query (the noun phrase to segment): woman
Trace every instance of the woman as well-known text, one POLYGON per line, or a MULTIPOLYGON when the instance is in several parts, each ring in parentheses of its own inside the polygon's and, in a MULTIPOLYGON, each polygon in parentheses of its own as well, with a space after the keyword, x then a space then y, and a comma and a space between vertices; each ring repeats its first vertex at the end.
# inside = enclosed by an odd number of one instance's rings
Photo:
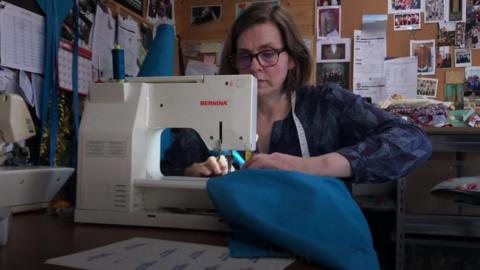
MULTIPOLYGON (((271 168, 285 170, 293 170, 316 175, 344 178, 354 182, 379 182, 397 179, 407 174, 430 156, 431 146, 423 131, 418 127, 392 115, 365 102, 358 96, 336 85, 306 86, 311 72, 311 58, 299 32, 292 19, 285 9, 279 6, 263 3, 254 5, 245 11, 235 22, 225 42, 222 61, 220 69, 220 74, 252 74, 258 81, 257 134, 258 132, 257 152, 242 168, 271 168)), ((227 165, 224 158, 218 159, 209 156, 209 152, 199 137, 190 130, 185 130, 176 136, 176 140, 166 154, 166 158, 162 165, 165 174, 197 176, 213 176, 227 173, 227 165)))

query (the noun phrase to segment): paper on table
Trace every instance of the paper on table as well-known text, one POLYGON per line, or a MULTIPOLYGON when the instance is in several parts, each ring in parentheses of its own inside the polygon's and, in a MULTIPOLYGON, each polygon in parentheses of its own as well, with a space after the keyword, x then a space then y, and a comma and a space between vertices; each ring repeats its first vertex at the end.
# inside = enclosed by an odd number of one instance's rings
POLYGON ((243 259, 231 258, 227 247, 214 246, 164 240, 145 238, 133 238, 128 240, 90 250, 61 257, 50 259, 45 263, 84 269, 113 269, 117 270, 138 269, 175 269, 190 270, 199 269, 206 270, 210 269, 221 270, 240 269, 259 270, 270 269, 268 270, 283 269, 294 261, 291 259, 265 258, 253 259, 243 259))
POLYGON ((2 3, 3 7, 0 10, 0 65, 26 71, 43 74, 44 38, 45 20, 43 16, 37 14, 8 3, 2 3))

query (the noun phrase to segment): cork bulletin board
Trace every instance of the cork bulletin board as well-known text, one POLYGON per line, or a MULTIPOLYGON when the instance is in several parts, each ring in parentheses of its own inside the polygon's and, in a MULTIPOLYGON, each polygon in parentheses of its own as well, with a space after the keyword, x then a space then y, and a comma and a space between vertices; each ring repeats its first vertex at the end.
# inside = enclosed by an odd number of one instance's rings
MULTIPOLYGON (((243 1, 209 0, 179 0, 175 1, 176 25, 177 33, 183 41, 223 41, 235 18, 235 4, 243 1), (191 25, 191 6, 222 5, 222 15, 219 20, 201 25, 191 25)), ((410 40, 423 40, 436 39, 438 34, 438 27, 436 23, 424 24, 423 13, 421 20, 421 29, 408 31, 393 31, 394 24, 393 15, 389 13, 387 25, 387 57, 404 57, 410 55, 410 40)), ((362 28, 362 16, 369 14, 387 14, 387 0, 341 0, 341 37, 352 39, 354 30, 362 28)), ((282 6, 289 10, 300 30, 303 37, 311 40, 311 52, 314 60, 316 55, 315 49, 316 37, 316 11, 317 5, 316 0, 284 0, 280 2, 282 6)), ((438 79, 438 87, 436 99, 444 101, 444 86, 446 76, 452 76, 446 72, 455 71, 464 74, 465 67, 457 67, 452 63, 453 68, 436 68, 435 74, 421 77, 438 79)), ((480 65, 480 51, 472 48, 472 66, 480 65)), ((349 88, 352 89, 352 61, 350 61, 349 82, 349 88)), ((451 46, 451 55, 454 56, 454 50, 451 46)), ((353 58, 353 42, 351 49, 353 58)), ((315 78, 310 81, 314 82, 315 78)))
MULTIPOLYGON (((229 30, 235 19, 236 4, 244 1, 228 0, 175 0, 175 19, 177 35, 180 37, 182 43, 189 42, 223 42, 227 35, 229 30), (219 19, 207 23, 196 25, 192 25, 191 14, 192 7, 205 6, 208 5, 216 6, 221 5, 222 7, 221 15, 219 19)), ((315 56, 315 38, 316 34, 315 25, 315 1, 311 0, 289 0, 285 1, 280 1, 281 5, 289 10, 289 11, 294 18, 304 39, 308 39, 310 43, 311 53, 315 56)), ((314 81, 313 75, 310 81, 314 81)))

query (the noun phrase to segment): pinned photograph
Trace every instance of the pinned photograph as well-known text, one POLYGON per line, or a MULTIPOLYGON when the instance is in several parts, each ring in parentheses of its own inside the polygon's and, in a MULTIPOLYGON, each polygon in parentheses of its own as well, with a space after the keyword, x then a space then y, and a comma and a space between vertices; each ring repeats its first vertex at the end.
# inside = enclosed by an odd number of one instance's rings
POLYGON ((451 55, 450 46, 437 46, 436 49, 436 63, 437 63, 436 67, 439 68, 451 68, 452 66, 452 59, 451 55))
MULTIPOLYGON (((79 38, 79 45, 80 47, 88 50, 92 50, 93 29, 95 17, 96 9, 96 2, 92 0, 88 0, 84 1, 80 1, 79 4, 78 30, 79 38)), ((61 29, 61 37, 66 40, 73 43, 75 38, 75 17, 73 12, 70 13, 63 21, 61 29)))
POLYGON ((464 67, 471 66, 471 50, 469 49, 457 49, 456 47, 455 52, 455 67, 464 67))
POLYGON ((191 24, 194 25, 198 25, 207 23, 219 20, 221 16, 222 5, 211 5, 209 6, 193 6, 191 9, 191 24))
POLYGON ((469 6, 469 18, 466 23, 466 27, 465 27, 467 30, 465 34, 465 47, 468 48, 480 48, 480 17, 477 17, 477 14, 480 15, 480 2, 479 5, 469 6))
POLYGON ((169 24, 174 24, 174 7, 173 0, 149 0, 147 7, 148 8, 147 13, 147 19, 155 25, 164 23, 169 24))
POLYGON ((447 9, 448 21, 465 21, 466 19, 466 0, 450 0, 446 1, 447 5, 447 9))
POLYGON ((455 42, 455 47, 460 48, 465 48, 465 32, 466 24, 463 22, 458 22, 456 23, 455 42))
POLYGON ((317 6, 334 6, 341 5, 341 1, 339 0, 317 0, 317 6))
POLYGON ((433 23, 440 22, 445 20, 446 9, 445 0, 426 0, 425 5, 425 23, 433 23))
POLYGON ((438 28, 437 45, 440 46, 454 46, 455 44, 456 24, 456 22, 449 22, 443 21, 438 23, 438 28))
POLYGON ((409 30, 416 30, 421 28, 420 18, 421 18, 419 11, 414 13, 394 14, 394 31, 409 30))
POLYGON ((344 88, 348 89, 349 83, 349 63, 345 62, 341 63, 317 63, 316 76, 316 80, 317 84, 321 84, 330 83, 337 84, 344 88))
POLYGON ((388 13, 391 14, 399 13, 412 12, 423 12, 422 7, 422 0, 388 0, 388 13))
POLYGON ((417 96, 421 96, 426 97, 435 98, 437 94, 438 79, 422 78, 418 78, 417 81, 417 96))
POLYGON ((341 39, 322 39, 317 42, 317 62, 350 62, 350 38, 343 38, 341 39))
POLYGON ((318 7, 318 16, 317 39, 328 38, 339 38, 341 30, 341 10, 340 6, 329 6, 325 7, 321 6, 323 7, 318 7))
POLYGON ((417 71, 419 75, 435 75, 435 65, 436 61, 435 48, 435 40, 410 40, 410 56, 417 56, 417 71))
POLYGON ((465 81, 466 79, 465 85, 469 90, 478 92, 479 90, 480 92, 480 67, 476 66, 477 67, 466 67, 465 70, 465 81))
MULTIPOLYGON (((140 16, 143 16, 143 9, 144 1, 142 0, 116 0, 116 2, 117 2, 131 10, 140 16)), ((80 4, 83 1, 79 1, 80 4)))

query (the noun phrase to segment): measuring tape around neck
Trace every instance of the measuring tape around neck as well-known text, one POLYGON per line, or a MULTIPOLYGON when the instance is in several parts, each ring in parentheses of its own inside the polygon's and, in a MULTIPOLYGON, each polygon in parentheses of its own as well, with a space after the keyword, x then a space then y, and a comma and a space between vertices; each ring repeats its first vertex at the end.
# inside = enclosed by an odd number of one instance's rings
POLYGON ((302 125, 295 112, 295 105, 296 97, 295 92, 293 92, 291 98, 292 115, 297 131, 297 135, 299 140, 302 156, 303 157, 305 158, 310 157, 310 154, 307 141, 306 138, 305 132, 302 125))

